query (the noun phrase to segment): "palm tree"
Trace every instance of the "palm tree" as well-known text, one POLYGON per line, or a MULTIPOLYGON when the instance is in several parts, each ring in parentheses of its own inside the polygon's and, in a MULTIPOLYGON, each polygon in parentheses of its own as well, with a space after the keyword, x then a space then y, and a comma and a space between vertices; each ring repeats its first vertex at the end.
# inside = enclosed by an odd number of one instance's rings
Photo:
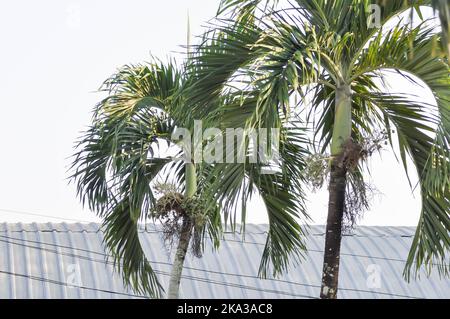
POLYGON ((165 64, 156 60, 144 65, 125 66, 105 82, 101 90, 109 95, 95 106, 92 124, 89 129, 79 141, 73 164, 74 172, 72 178, 76 181, 79 198, 103 219, 104 242, 112 255, 126 285, 130 285, 136 292, 149 294, 152 298, 161 296, 162 288, 142 249, 138 235, 138 222, 150 219, 158 219, 163 222, 166 239, 179 238, 169 282, 168 298, 177 298, 184 260, 190 244, 195 254, 200 257, 205 234, 209 234, 217 248, 219 242, 221 225, 218 209, 200 210, 203 178, 193 163, 185 163, 171 157, 158 157, 158 149, 164 141, 170 145, 176 144, 172 137, 181 121, 171 116, 171 109, 177 102, 172 98, 184 81, 184 77, 172 62, 165 64), (156 183, 163 174, 165 169, 170 169, 178 187, 167 187, 172 184, 160 184, 156 183), (184 196, 177 189, 184 186, 184 196), (157 190, 163 195, 158 199, 156 194, 157 190))
MULTIPOLYGON (((374 2, 381 7, 380 27, 372 27, 369 22, 372 0, 296 0, 285 6, 276 5, 277 1, 223 0, 219 13, 223 13, 225 18, 219 18, 196 51, 191 63, 192 83, 188 90, 189 111, 206 118, 209 114, 222 114, 217 119, 243 122, 247 128, 260 127, 283 128, 294 117, 293 110, 300 108, 306 115, 301 119, 314 131, 313 146, 319 152, 312 166, 322 168, 318 176, 329 176, 329 200, 321 294, 321 298, 336 298, 338 289, 340 250, 344 217, 352 218, 367 205, 367 187, 363 174, 365 163, 372 153, 379 148, 384 139, 400 157, 408 175, 408 157, 418 172, 422 203, 422 211, 404 273, 405 278, 409 280, 412 274, 417 275, 423 265, 428 271, 437 263, 439 274, 448 275, 450 270, 447 262, 450 245, 450 89, 449 66, 442 56, 435 54, 437 34, 425 22, 413 28, 409 23, 399 22, 388 30, 386 25, 399 15, 413 9, 413 1, 395 0, 374 2), (436 103, 422 103, 409 92, 387 93, 385 83, 389 83, 392 73, 400 74, 414 85, 427 87, 433 93, 436 103), (229 94, 240 96, 241 104, 231 109, 227 106, 219 107, 210 101, 229 94), (265 10, 258 10, 260 2, 265 5, 265 10)), ((230 192, 234 185, 233 166, 224 164, 217 167, 222 177, 214 190, 218 193, 230 192)), ((290 163, 282 162, 281 167, 290 163)), ((305 154, 297 154, 297 159, 305 154)))
MULTIPOLYGON (((195 256, 201 256, 205 238, 212 238, 215 249, 219 246, 222 223, 220 213, 232 211, 237 198, 242 195, 244 209, 250 194, 248 189, 256 189, 263 193, 271 221, 269 234, 261 265, 265 269, 269 269, 272 260, 278 272, 282 267, 278 264, 287 264, 290 256, 300 257, 305 246, 300 235, 304 232, 297 221, 303 206, 303 192, 297 186, 304 163, 300 160, 288 158, 306 151, 295 144, 304 140, 303 130, 293 127, 280 133, 285 137, 280 146, 280 156, 293 164, 281 174, 261 175, 264 165, 251 163, 250 155, 245 153, 245 161, 234 165, 235 185, 241 185, 241 190, 234 187, 233 192, 224 192, 220 202, 208 201, 205 194, 216 182, 213 171, 214 164, 190 161, 186 162, 170 157, 160 157, 158 147, 163 143, 180 145, 175 139, 179 128, 188 128, 191 133, 194 117, 185 109, 186 101, 183 88, 190 80, 172 63, 165 64, 155 60, 148 64, 125 66, 105 82, 102 89, 108 96, 95 106, 92 124, 87 132, 80 139, 73 163, 74 172, 71 178, 76 182, 79 198, 103 220, 104 242, 112 256, 126 286, 131 286, 136 292, 148 294, 152 297, 160 297, 163 289, 140 244, 138 233, 139 222, 155 219, 162 221, 165 236, 169 239, 178 238, 178 245, 173 262, 167 297, 178 298, 183 265, 190 244, 195 256), (159 182, 161 177, 174 176, 175 183, 159 182), (179 115, 183 109, 188 114, 179 115)), ((226 104, 232 109, 237 103, 236 97, 230 96, 214 102, 226 104)), ((186 153, 193 145, 182 144, 179 152, 186 153)))

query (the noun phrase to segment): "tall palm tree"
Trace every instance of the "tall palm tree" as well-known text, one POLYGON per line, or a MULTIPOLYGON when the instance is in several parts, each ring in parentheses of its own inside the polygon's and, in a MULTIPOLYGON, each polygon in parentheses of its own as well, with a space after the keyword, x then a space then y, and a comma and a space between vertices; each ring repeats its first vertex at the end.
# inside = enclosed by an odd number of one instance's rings
POLYGON ((163 221, 174 217, 176 222, 168 232, 179 239, 169 280, 168 297, 177 299, 184 260, 190 243, 200 256, 203 238, 207 232, 217 248, 221 226, 217 208, 202 212, 202 223, 196 221, 192 209, 188 211, 187 206, 193 207, 200 202, 203 178, 193 163, 186 163, 171 157, 158 157, 158 149, 164 142, 173 146, 176 142, 172 137, 181 121, 173 117, 170 110, 177 102, 172 98, 184 81, 184 76, 172 62, 165 64, 156 60, 147 64, 126 66, 104 83, 102 90, 109 95, 96 105, 91 127, 79 141, 73 164, 74 172, 72 178, 76 181, 79 198, 103 219, 104 241, 124 279, 124 283, 131 286, 136 292, 148 294, 152 297, 161 297, 162 288, 153 270, 142 249, 138 235, 138 222, 158 218, 163 221), (171 188, 158 199, 155 193, 155 182, 164 175, 165 169, 170 169, 178 187, 184 188, 184 196, 171 188), (200 241, 191 241, 192 236, 200 237, 200 241), (176 224, 182 224, 178 229, 176 224))
MULTIPOLYGON (((407 173, 409 157, 417 171, 422 202, 422 211, 404 273, 407 280, 423 266, 428 270, 438 263, 438 272, 443 275, 449 275, 448 255, 450 244, 450 75, 448 63, 439 54, 435 55, 437 34, 425 22, 413 28, 410 24, 399 22, 390 29, 386 27, 394 18, 412 9, 417 2, 400 0, 375 1, 381 8, 380 27, 373 27, 369 22, 373 0, 295 0, 284 6, 268 0, 223 0, 221 10, 225 18, 219 18, 192 59, 191 73, 195 78, 187 93, 190 111, 203 117, 217 113, 231 121, 244 121, 246 127, 287 127, 294 110, 299 108, 308 115, 302 119, 314 130, 313 145, 322 161, 323 173, 328 173, 329 185, 329 202, 325 244, 321 294, 321 298, 337 298, 338 287, 340 250, 344 217, 357 213, 366 202, 365 194, 367 190, 363 174, 364 163, 379 146, 378 132, 382 132, 392 149, 399 155, 407 173), (411 81, 411 87, 417 85, 429 88, 435 97, 435 103, 422 103, 409 92, 387 93, 385 83, 389 83, 392 73, 398 74, 411 81), (211 102, 221 96, 230 94, 240 95, 241 104, 230 111, 228 107, 219 107, 211 102), (263 11, 258 9, 261 3, 265 6, 263 11)), ((225 164, 217 167, 223 177, 215 189, 219 194, 234 187, 232 174, 233 166, 225 164)))
MULTIPOLYGON (((266 270, 273 263, 276 271, 283 268, 280 264, 288 264, 290 256, 300 257, 305 247, 301 235, 303 231, 298 222, 303 206, 303 192, 298 186, 304 162, 293 157, 306 151, 295 144, 304 140, 304 131, 294 127, 282 131, 284 139, 280 144, 280 156, 293 164, 282 173, 266 175, 260 174, 265 165, 251 163, 250 154, 245 154, 245 161, 234 165, 235 186, 240 185, 241 190, 235 187, 232 192, 224 192, 219 201, 206 203, 206 193, 216 182, 213 172, 214 164, 190 161, 186 163, 175 158, 159 156, 158 149, 161 143, 180 144, 175 140, 178 128, 188 128, 191 133, 194 117, 185 108, 186 100, 184 88, 190 79, 172 63, 165 64, 155 60, 149 64, 126 66, 104 83, 103 90, 109 95, 95 107, 92 123, 88 131, 80 139, 73 163, 73 179, 76 183, 80 199, 103 220, 104 242, 112 256, 126 286, 131 286, 136 292, 148 294, 152 297, 160 297, 163 290, 156 275, 145 255, 139 240, 138 231, 139 223, 157 218, 163 221, 163 225, 169 225, 166 233, 175 235, 178 241, 169 282, 168 298, 178 298, 183 265, 190 244, 194 252, 202 251, 205 238, 212 238, 215 248, 219 246, 222 221, 220 213, 233 211, 237 198, 242 197, 242 208, 246 206, 250 193, 247 189, 255 189, 264 195, 270 221, 270 230, 261 265, 266 270), (168 174, 174 177, 176 187, 157 186, 158 179, 168 174), (158 199, 156 191, 167 188, 158 199), (184 194, 177 192, 179 188, 184 188, 184 194), (187 111, 182 117, 180 110, 187 111)), ((231 108, 237 105, 237 97, 229 96, 214 102, 226 104, 231 108)), ((196 146, 181 144, 180 153, 186 152, 196 146)))

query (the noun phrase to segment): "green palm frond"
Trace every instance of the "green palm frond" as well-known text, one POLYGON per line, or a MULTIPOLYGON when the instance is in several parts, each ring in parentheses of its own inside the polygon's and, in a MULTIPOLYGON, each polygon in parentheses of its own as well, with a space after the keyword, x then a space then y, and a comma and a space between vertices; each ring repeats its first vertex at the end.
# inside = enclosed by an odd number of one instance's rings
POLYGON ((422 210, 419 223, 405 270, 405 276, 409 279, 414 269, 416 275, 424 264, 428 273, 436 264, 440 274, 445 275, 449 274, 448 254, 450 250, 450 199, 449 195, 450 185, 450 146, 448 133, 441 135, 441 118, 436 114, 438 110, 432 105, 421 103, 414 100, 407 96, 377 93, 369 98, 370 102, 377 106, 385 116, 388 125, 396 130, 398 138, 398 151, 407 172, 407 156, 411 157, 417 170, 422 200, 422 210), (447 136, 443 140, 441 136, 447 136))
POLYGON ((154 180, 168 164, 173 164, 171 158, 158 158, 158 146, 163 140, 171 144, 171 135, 176 126, 174 119, 168 115, 173 103, 173 97, 182 84, 183 78, 172 63, 166 64, 156 61, 146 65, 125 66, 116 74, 106 81, 102 89, 109 95, 95 107, 92 125, 79 142, 72 166, 74 172, 71 178, 76 182, 79 198, 103 219, 104 242, 108 250, 113 257, 116 268, 121 274, 126 286, 130 286, 137 292, 147 294, 152 297, 160 297, 163 290, 140 245, 138 234, 139 220, 145 220, 151 208, 155 206, 155 197, 151 185, 154 180))
MULTIPOLYGON (((295 126, 281 130, 281 136, 279 155, 280 161, 279 165, 280 171, 269 174, 261 173, 267 167, 263 164, 252 163, 250 159, 251 155, 247 155, 245 163, 229 163, 215 164, 210 176, 214 176, 209 189, 211 196, 221 205, 226 221, 230 222, 232 229, 236 224, 236 215, 240 208, 242 215, 240 221, 245 235, 245 226, 248 202, 254 196, 259 194, 264 202, 269 221, 269 230, 266 244, 262 257, 259 271, 260 277, 267 278, 269 271, 274 277, 287 270, 290 263, 295 263, 301 260, 306 249, 304 241, 306 229, 301 223, 310 219, 305 209, 305 197, 302 186, 303 172, 308 151, 304 147, 307 143, 304 130, 295 126)), ((228 112, 234 113, 236 117, 232 121, 238 127, 244 127, 246 120, 242 113, 232 109, 228 112)), ((237 145, 232 156, 236 157, 237 148, 245 154, 252 154, 250 142, 246 140, 243 145, 237 145)), ((243 107, 254 107, 256 102, 243 103, 243 107)), ((231 122, 232 115, 225 112, 224 118, 231 122)))
POLYGON ((387 130, 393 147, 391 128, 395 128, 399 140, 397 149, 407 170, 407 156, 411 157, 418 173, 422 200, 422 213, 404 274, 408 279, 414 266, 416 273, 423 264, 429 269, 437 263, 440 274, 450 274, 447 258, 450 246, 450 74, 448 62, 436 42, 449 42, 449 6, 447 0, 334 0, 294 0, 287 3, 267 0, 222 0, 219 13, 222 17, 213 24, 200 45, 194 47, 184 69, 179 69, 173 62, 163 63, 155 59, 151 63, 125 66, 103 84, 102 90, 108 96, 94 108, 93 124, 80 139, 72 168, 78 194, 82 202, 103 218, 104 242, 127 286, 153 297, 159 297, 163 290, 140 245, 138 227, 155 205, 152 183, 166 170, 171 170, 178 184, 183 185, 185 177, 182 162, 158 156, 159 145, 163 142, 170 144, 173 131, 178 127, 191 128, 194 119, 202 119, 207 126, 245 129, 276 128, 281 130, 279 171, 269 174, 261 174, 267 165, 251 163, 252 146, 248 139, 241 146, 247 161, 241 164, 198 164, 198 193, 210 200, 211 217, 194 236, 209 236, 218 248, 221 234, 221 211, 234 227, 239 204, 245 231, 247 201, 255 194, 259 194, 265 204, 269 220, 269 231, 259 270, 261 277, 267 277, 270 271, 275 277, 287 269, 291 261, 300 261, 306 248, 304 241, 306 229, 300 224, 309 218, 304 206, 305 159, 309 154, 310 143, 305 136, 306 126, 314 129, 314 147, 324 153, 329 149, 332 138, 336 89, 340 83, 348 83, 352 90, 352 136, 357 142, 381 128, 387 130), (400 24, 388 31, 367 25, 371 4, 377 4, 382 8, 381 24, 385 24, 401 13, 414 10, 420 13, 420 5, 432 5, 439 11, 443 28, 442 37, 422 24, 415 28, 400 24), (385 72, 392 70, 417 83, 424 83, 433 93, 438 107, 418 102, 408 95, 382 93, 377 82, 386 80, 385 72), (298 120, 293 114, 293 108, 308 115, 304 121, 298 120))
MULTIPOLYGON (((422 265, 427 266, 427 271, 439 260, 438 272, 448 276, 448 263, 446 259, 449 251, 450 213, 449 199, 450 179, 450 154, 449 150, 450 140, 450 68, 441 56, 437 54, 435 45, 437 36, 432 30, 421 25, 413 29, 399 25, 386 33, 380 32, 361 53, 355 66, 353 76, 357 83, 361 80, 360 75, 374 79, 381 76, 386 70, 393 70, 411 81, 412 86, 423 83, 431 90, 436 100, 437 107, 433 107, 422 105, 409 96, 405 97, 378 93, 376 99, 372 97, 367 106, 376 106, 381 108, 386 128, 395 127, 398 133, 401 157, 407 172, 406 157, 411 156, 418 173, 422 198, 422 213, 405 270, 405 277, 410 278, 413 265, 417 274, 422 265)), ((362 97, 372 95, 368 92, 360 92, 362 97)))
POLYGON ((104 233, 104 237, 103 241, 107 248, 109 253, 113 258, 114 264, 117 270, 121 273, 125 287, 130 286, 138 293, 148 294, 153 298, 158 298, 163 290, 158 279, 144 253, 140 243, 137 224, 130 217, 133 213, 129 211, 131 206, 127 198, 114 206, 104 219, 102 226, 104 233))
POLYGON ((223 21, 219 21, 212 30, 205 34, 203 42, 199 45, 193 47, 192 58, 188 64, 186 73, 189 80, 181 93, 184 97, 189 106, 179 115, 183 117, 190 116, 193 112, 197 118, 206 119, 216 114, 217 107, 222 104, 218 101, 231 87, 230 80, 239 76, 236 71, 248 64, 254 57, 256 53, 252 46, 258 38, 260 30, 252 23, 245 23, 230 27, 223 21))
MULTIPOLYGON (((222 24, 209 33, 191 64, 200 68, 199 79, 190 87, 197 96, 202 92, 209 92, 203 98, 195 101, 195 110, 205 110, 205 114, 214 113, 216 118, 235 125, 239 123, 245 128, 272 127, 284 128, 295 106, 307 114, 305 125, 312 126, 317 139, 314 146, 324 153, 330 147, 334 122, 335 91, 340 82, 348 83, 352 90, 352 139, 359 141, 381 129, 386 131, 394 147, 392 129, 396 129, 400 142, 399 152, 406 168, 407 157, 411 156, 419 175, 423 203, 422 214, 405 272, 408 277, 414 263, 417 271, 423 264, 430 266, 436 258, 443 262, 448 254, 449 196, 450 83, 448 62, 444 58, 443 51, 435 44, 446 37, 444 16, 444 31, 441 37, 424 22, 413 29, 409 23, 401 22, 390 30, 385 26, 404 12, 420 12, 420 7, 433 5, 431 0, 392 0, 388 1, 350 0, 297 0, 275 7, 276 1, 268 1, 268 10, 261 15, 255 8, 266 5, 266 1, 224 0, 221 5, 224 11, 236 10, 232 20, 219 20, 222 24), (397 72, 415 84, 422 83, 431 90, 436 100, 435 116, 423 111, 425 107, 410 96, 398 96, 394 94, 383 94, 379 84, 388 80, 385 75, 389 71, 397 72), (373 3, 381 7, 380 27, 367 25, 373 3), (225 105, 207 103, 222 95, 233 96, 225 105), (247 10, 244 20, 235 13, 240 9, 247 10), (300 95, 301 103, 292 102, 300 95), (212 84, 212 91, 208 86, 208 79, 212 84)), ((230 166, 222 166, 223 188, 226 194, 241 194, 245 170, 230 166)), ((433 1, 435 7, 442 4, 445 8, 440 14, 448 9, 448 3, 433 1)), ((448 267, 438 267, 441 274, 447 274, 448 267)))

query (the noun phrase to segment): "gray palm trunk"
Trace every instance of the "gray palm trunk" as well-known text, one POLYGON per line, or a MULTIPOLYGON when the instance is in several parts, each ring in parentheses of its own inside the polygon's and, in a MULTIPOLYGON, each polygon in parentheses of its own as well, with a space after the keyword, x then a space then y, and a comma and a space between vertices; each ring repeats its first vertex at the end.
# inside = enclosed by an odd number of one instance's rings
POLYGON ((352 120, 351 111, 351 104, 352 100, 350 84, 340 83, 337 88, 336 92, 335 107, 335 116, 331 151, 332 155, 329 190, 329 200, 324 256, 321 290, 320 298, 325 299, 337 299, 340 258, 340 251, 342 235, 342 225, 345 206, 346 178, 347 170, 340 156, 344 149, 344 144, 351 139, 352 120))
MULTIPOLYGON (((167 297, 169 299, 178 299, 183 268, 184 263, 189 246, 192 235, 192 222, 187 215, 183 218, 183 223, 176 252, 175 254, 171 272, 167 297)), ((197 186, 196 169, 195 164, 187 163, 185 167, 185 184, 186 182, 185 194, 186 198, 194 196, 197 190, 197 186)))
POLYGON ((178 246, 175 254, 170 277, 168 293, 168 299, 178 299, 179 297, 180 284, 185 258, 188 250, 191 237, 191 224, 190 220, 186 219, 183 222, 182 231, 180 235, 178 246))

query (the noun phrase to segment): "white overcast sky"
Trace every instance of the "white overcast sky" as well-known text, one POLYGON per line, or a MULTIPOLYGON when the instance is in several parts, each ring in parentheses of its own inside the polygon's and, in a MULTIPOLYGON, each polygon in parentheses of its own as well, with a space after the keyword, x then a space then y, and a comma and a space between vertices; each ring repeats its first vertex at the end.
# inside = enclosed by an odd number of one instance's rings
MULTIPOLYGON (((189 9, 192 35, 200 34, 206 21, 215 15, 219 0, 130 0, 126 1, 98 0, 75 1, 59 0, 17 0, 0 2, 0 108, 1 112, 0 137, 1 146, 0 169, 0 222, 56 222, 65 220, 97 221, 93 213, 83 209, 76 196, 75 187, 67 184, 67 169, 74 142, 89 122, 93 105, 98 101, 99 95, 94 92, 107 77, 123 64, 145 61, 151 53, 162 58, 173 52, 181 50, 180 45, 186 44, 187 13, 189 9), (21 214, 17 212, 51 216, 55 218, 21 214)), ((382 193, 374 199, 372 208, 359 223, 363 225, 416 225, 420 214, 420 198, 413 196, 402 168, 391 154, 385 152, 382 161, 378 155, 372 159, 372 181, 382 193)), ((309 197, 309 211, 316 224, 322 224, 326 221, 327 193, 323 191, 309 197)), ((267 222, 263 206, 256 200, 249 211, 249 222, 258 223, 267 222)), ((397 80, 394 89, 412 92, 411 84, 397 80)), ((415 91, 429 98, 429 93, 415 91)))

